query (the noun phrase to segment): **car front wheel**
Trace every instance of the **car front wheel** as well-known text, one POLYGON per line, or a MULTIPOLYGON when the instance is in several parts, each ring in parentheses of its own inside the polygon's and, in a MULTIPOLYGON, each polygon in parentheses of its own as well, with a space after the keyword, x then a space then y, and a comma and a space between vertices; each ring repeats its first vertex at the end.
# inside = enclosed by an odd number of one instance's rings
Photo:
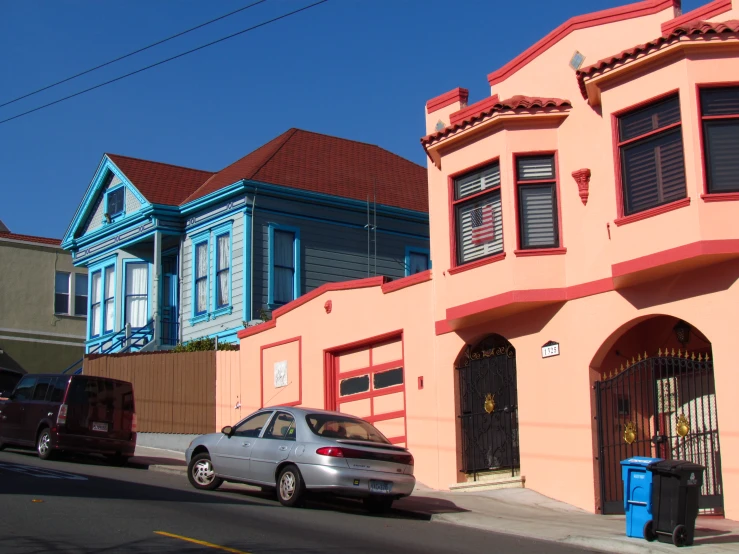
POLYGON ((201 490, 215 490, 223 483, 222 479, 216 476, 209 454, 207 452, 203 452, 192 457, 188 469, 188 478, 192 486, 201 490))
POLYGON ((304 486, 300 472, 296 466, 292 465, 288 465, 281 471, 278 479, 277 494, 279 500, 284 506, 293 507, 301 505, 304 497, 304 486))
POLYGON ((47 460, 52 458, 54 452, 53 451, 51 443, 51 436, 50 431, 47 427, 41 431, 38 437, 37 442, 37 452, 40 459, 47 460))

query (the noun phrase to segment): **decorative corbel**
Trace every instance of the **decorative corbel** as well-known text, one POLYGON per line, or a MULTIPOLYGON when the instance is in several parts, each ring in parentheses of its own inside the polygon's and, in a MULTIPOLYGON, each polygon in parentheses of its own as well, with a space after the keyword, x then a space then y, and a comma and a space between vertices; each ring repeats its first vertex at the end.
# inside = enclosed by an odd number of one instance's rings
POLYGON ((589 183, 591 175, 591 169, 584 168, 573 172, 572 175, 576 182, 578 186, 579 195, 584 205, 586 206, 589 195, 589 183))
POLYGON ((330 314, 332 310, 332 302, 331 300, 327 300, 324 305, 324 308, 327 314, 330 314))

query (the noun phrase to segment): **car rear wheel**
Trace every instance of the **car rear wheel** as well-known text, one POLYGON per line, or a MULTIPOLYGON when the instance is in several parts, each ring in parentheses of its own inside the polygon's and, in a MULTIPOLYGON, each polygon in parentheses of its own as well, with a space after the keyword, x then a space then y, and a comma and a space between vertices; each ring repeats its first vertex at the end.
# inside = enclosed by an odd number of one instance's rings
POLYGON ((188 478, 192 486, 201 490, 215 490, 223 483, 222 479, 216 476, 209 454, 205 451, 192 457, 188 469, 188 478))
POLYGON ((391 509, 394 500, 392 497, 376 496, 365 497, 363 501, 364 506, 370 513, 379 514, 387 512, 391 509))
POLYGON ((36 447, 37 452, 40 459, 47 460, 52 459, 54 452, 51 443, 51 436, 49 428, 44 428, 38 436, 36 447))
POLYGON ((278 480, 277 493, 278 499, 283 506, 296 507, 301 505, 304 498, 304 484, 300 472, 296 466, 292 465, 287 465, 281 470, 278 480))

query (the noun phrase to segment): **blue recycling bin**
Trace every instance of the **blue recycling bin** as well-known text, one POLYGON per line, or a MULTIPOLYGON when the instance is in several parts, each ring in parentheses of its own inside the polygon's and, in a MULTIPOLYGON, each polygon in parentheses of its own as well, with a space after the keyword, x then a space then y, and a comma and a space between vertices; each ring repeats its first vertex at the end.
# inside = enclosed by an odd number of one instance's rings
POLYGON ((655 458, 637 456, 621 461, 624 496, 624 507, 626 519, 626 536, 637 538, 644 538, 644 527, 646 523, 652 520, 652 474, 648 469, 648 465, 662 460, 661 458, 655 458))

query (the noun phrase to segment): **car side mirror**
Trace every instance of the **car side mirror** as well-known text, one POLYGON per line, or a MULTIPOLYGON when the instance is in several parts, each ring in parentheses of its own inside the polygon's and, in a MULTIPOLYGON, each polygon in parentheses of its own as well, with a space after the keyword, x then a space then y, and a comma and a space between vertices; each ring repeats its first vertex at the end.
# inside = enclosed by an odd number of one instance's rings
POLYGON ((221 432, 230 438, 233 434, 233 428, 230 426, 226 426, 224 427, 223 427, 221 432))

